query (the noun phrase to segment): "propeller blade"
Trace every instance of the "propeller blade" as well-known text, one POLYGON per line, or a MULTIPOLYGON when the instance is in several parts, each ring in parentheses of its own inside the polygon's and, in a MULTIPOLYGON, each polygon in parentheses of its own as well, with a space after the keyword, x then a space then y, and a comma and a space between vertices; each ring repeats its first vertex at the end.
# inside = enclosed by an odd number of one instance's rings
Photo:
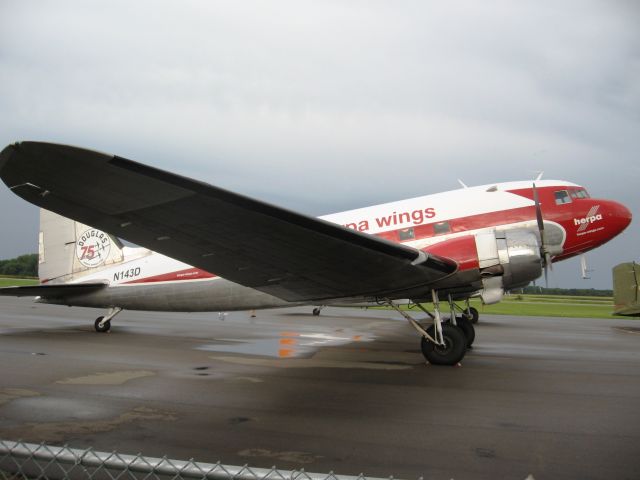
MULTIPOLYGON (((539 231, 542 233, 544 232, 544 224, 543 220, 541 207, 540 205, 538 193, 535 183, 533 183, 533 194, 536 212, 536 217, 539 231)), ((543 237, 541 234, 541 242, 545 243, 543 237)))
POLYGON ((545 288, 549 288, 549 280, 548 269, 548 265, 545 260, 544 269, 544 274, 545 284, 545 288))
POLYGON ((545 282, 546 287, 548 288, 548 270, 553 271, 551 256, 547 248, 545 234, 545 230, 541 206, 537 189, 535 183, 533 183, 533 196, 535 207, 537 224, 540 235, 540 252, 543 263, 545 282))

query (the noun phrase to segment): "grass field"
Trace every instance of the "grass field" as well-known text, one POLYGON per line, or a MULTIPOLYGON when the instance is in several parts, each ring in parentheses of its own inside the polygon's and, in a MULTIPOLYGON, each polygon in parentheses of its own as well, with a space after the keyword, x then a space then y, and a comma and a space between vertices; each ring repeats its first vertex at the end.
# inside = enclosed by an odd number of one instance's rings
POLYGON ((12 278, 0 278, 0 287, 17 286, 38 285, 39 281, 36 279, 12 278))
POLYGON ((525 295, 513 294, 504 296, 503 301, 495 305, 483 306, 479 299, 472 299, 471 304, 479 310, 481 316, 485 314, 532 316, 594 318, 621 318, 612 315, 613 307, 613 297, 590 297, 568 296, 536 295, 525 295))
MULTIPOLYGON (((492 305, 482 305, 480 299, 471 299, 470 305, 478 309, 480 316, 487 315, 536 316, 559 317, 592 318, 622 318, 612 315, 613 307, 613 297, 560 296, 550 295, 509 294, 505 296, 500 303, 492 305)), ((441 301, 441 312, 448 317, 449 308, 446 302, 441 301)), ((431 311, 433 305, 425 304, 426 309, 431 311)), ((465 302, 459 302, 459 306, 463 307, 465 302)))

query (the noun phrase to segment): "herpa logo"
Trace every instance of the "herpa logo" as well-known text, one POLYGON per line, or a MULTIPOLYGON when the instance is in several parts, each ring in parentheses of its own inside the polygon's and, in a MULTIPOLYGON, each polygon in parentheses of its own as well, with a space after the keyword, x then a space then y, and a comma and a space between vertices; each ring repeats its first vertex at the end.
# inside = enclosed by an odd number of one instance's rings
POLYGON ((577 219, 578 218, 574 218, 574 225, 579 227, 576 232, 581 232, 585 230, 592 224, 603 219, 603 216, 597 212, 599 211, 600 205, 597 205, 592 207, 585 217, 577 219))
POLYGON ((91 228, 85 231, 76 242, 76 255, 81 264, 89 268, 98 266, 105 262, 110 252, 111 242, 109 235, 99 230, 91 228))

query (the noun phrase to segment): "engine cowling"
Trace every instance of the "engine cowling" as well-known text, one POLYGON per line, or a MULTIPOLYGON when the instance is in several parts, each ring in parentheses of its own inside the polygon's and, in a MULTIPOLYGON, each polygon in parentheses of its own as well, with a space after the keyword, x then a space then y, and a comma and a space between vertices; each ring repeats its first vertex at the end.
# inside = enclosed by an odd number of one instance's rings
POLYGON ((456 260, 458 264, 458 272, 444 280, 438 288, 453 293, 465 291, 470 292, 479 291, 484 304, 496 303, 501 300, 506 290, 523 286, 536 279, 542 274, 542 263, 539 240, 534 232, 526 229, 512 229, 514 230, 495 231, 453 238, 430 246, 425 250, 430 253, 447 257, 456 260))
POLYGON ((542 272, 542 261, 540 253, 540 247, 537 237, 533 232, 526 230, 507 230, 475 235, 480 273, 483 278, 492 277, 498 275, 502 276, 505 288, 512 288, 512 286, 527 283, 539 277, 542 272))

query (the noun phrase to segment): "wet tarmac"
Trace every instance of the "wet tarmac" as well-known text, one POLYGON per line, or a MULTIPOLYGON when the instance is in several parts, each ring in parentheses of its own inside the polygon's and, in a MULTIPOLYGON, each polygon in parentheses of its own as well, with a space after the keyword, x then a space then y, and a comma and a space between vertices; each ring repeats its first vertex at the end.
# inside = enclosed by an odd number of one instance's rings
POLYGON ((311 307, 258 312, 254 319, 247 312, 199 314, 123 312, 113 322, 112 333, 98 334, 92 329, 97 310, 40 305, 25 299, 0 298, 0 438, 57 444, 183 459, 292 469, 413 479, 423 475, 427 479, 511 479, 640 478, 640 337, 637 333, 638 321, 482 316, 475 345, 459 367, 437 367, 424 364, 415 332, 394 312, 326 308, 320 317, 311 316, 311 307))

